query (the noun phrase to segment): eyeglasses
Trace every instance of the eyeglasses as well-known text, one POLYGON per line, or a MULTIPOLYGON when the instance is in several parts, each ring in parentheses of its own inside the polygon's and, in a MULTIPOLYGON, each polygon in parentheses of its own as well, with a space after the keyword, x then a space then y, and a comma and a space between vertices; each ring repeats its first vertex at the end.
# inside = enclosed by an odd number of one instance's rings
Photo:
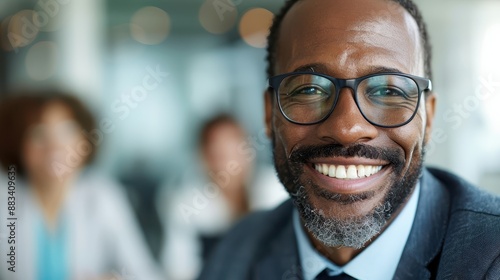
POLYGON ((402 126, 410 122, 416 114, 419 105, 422 92, 432 90, 432 83, 429 79, 400 73, 381 73, 369 75, 354 79, 339 79, 318 73, 308 72, 293 72, 274 76, 269 79, 269 87, 274 89, 280 110, 284 117, 292 123, 308 125, 321 122, 330 116, 338 101, 341 89, 347 87, 353 90, 355 103, 363 116, 368 122, 379 127, 390 128, 402 126))

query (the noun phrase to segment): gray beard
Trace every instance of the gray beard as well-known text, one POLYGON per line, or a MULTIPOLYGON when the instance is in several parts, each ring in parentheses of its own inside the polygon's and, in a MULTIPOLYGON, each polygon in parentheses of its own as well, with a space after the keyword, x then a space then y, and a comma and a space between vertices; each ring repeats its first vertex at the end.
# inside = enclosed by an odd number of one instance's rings
POLYGON ((324 216, 321 210, 315 209, 309 201, 305 188, 301 186, 293 196, 293 200, 300 214, 303 223, 307 230, 318 240, 328 247, 351 247, 356 249, 360 249, 369 241, 380 232, 385 225, 393 210, 390 202, 386 201, 381 205, 375 208, 373 214, 360 217, 356 217, 345 219, 338 219, 324 216))
MULTIPOLYGON (((377 151, 365 145, 357 145, 351 149, 331 147, 327 155, 335 153, 345 156, 362 153, 368 155, 385 154, 384 158, 391 162, 393 174, 392 173, 393 182, 380 204, 373 209, 371 213, 361 217, 352 217, 339 219, 334 217, 326 217, 322 209, 318 209, 310 202, 308 191, 333 203, 350 204, 373 197, 376 193, 373 191, 355 195, 344 195, 332 193, 325 190, 308 180, 301 180, 303 167, 300 161, 301 154, 288 160, 278 157, 274 154, 275 167, 280 180, 290 195, 299 212, 303 225, 317 240, 329 247, 350 247, 358 249, 362 248, 373 238, 380 233, 391 217, 408 199, 415 187, 423 168, 423 161, 425 149, 413 159, 407 171, 403 173, 404 167, 404 162, 396 151, 377 151)), ((306 155, 323 152, 329 148, 323 149, 314 148, 309 152, 302 152, 306 155)))

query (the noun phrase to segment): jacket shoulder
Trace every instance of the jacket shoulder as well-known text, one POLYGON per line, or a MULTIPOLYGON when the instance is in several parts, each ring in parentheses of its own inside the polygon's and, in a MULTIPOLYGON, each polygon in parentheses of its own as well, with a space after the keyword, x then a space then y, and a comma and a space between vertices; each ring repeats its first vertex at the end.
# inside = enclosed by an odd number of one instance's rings
POLYGON ((431 174, 447 188, 451 198, 449 222, 440 261, 438 278, 451 279, 457 275, 464 279, 480 279, 493 275, 497 278, 490 279, 500 279, 500 198, 481 190, 459 177, 443 170, 435 169, 430 169, 431 174))
POLYGON ((462 211, 470 211, 482 214, 500 217, 500 197, 496 196, 478 188, 460 177, 446 171, 435 168, 429 168, 430 173, 447 188, 451 198, 451 213, 462 211))
POLYGON ((243 219, 226 234, 210 257, 201 274, 200 279, 244 279, 250 272, 254 264, 264 253, 272 243, 272 241, 291 219, 293 211, 293 205, 291 200, 287 200, 275 209, 267 211, 261 211, 250 214, 243 219))

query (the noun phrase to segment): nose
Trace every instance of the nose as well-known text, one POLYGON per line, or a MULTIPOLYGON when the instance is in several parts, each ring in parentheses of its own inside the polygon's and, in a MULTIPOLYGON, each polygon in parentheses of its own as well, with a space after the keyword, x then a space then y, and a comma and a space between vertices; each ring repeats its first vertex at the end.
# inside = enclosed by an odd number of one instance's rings
POLYGON ((319 124, 318 136, 322 139, 326 141, 344 145, 348 145, 361 142, 366 142, 377 137, 378 135, 378 128, 373 125, 366 120, 361 113, 354 99, 354 95, 352 89, 348 88, 344 88, 340 91, 337 103, 331 115, 325 120, 319 124))

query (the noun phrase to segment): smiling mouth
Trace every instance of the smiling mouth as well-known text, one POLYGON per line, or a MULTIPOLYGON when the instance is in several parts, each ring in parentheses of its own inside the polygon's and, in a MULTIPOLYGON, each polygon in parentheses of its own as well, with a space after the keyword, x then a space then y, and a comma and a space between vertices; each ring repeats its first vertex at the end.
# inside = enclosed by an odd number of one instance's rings
POLYGON ((320 173, 324 175, 332 178, 348 180, 359 179, 366 178, 372 176, 380 171, 384 166, 382 165, 336 165, 328 164, 314 163, 313 165, 316 170, 320 173))

